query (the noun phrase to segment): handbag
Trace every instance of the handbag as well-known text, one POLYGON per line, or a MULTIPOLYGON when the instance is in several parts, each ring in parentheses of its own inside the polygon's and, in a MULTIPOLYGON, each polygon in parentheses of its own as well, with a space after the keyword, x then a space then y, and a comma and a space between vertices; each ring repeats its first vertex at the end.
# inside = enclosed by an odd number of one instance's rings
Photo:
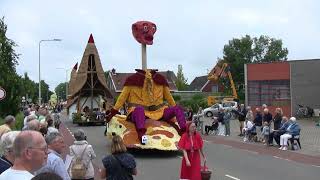
POLYGON ((210 171, 206 165, 206 162, 204 162, 204 164, 201 168, 201 179, 204 180, 210 180, 212 172, 213 171, 210 171))

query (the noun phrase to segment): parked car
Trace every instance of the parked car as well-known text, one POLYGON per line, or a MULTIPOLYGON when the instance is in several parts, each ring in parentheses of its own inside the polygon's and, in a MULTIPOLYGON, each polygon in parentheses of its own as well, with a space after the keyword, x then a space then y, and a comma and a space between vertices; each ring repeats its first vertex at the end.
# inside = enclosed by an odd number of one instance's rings
POLYGON ((219 110, 219 109, 223 107, 222 104, 216 103, 217 104, 213 104, 212 106, 205 109, 204 110, 204 114, 206 117, 210 117, 215 116, 218 114, 219 110))
POLYGON ((237 111, 238 109, 238 103, 235 101, 226 101, 222 103, 222 106, 226 109, 232 111, 237 111))
POLYGON ((236 101, 224 101, 226 102, 222 102, 222 104, 218 103, 215 104, 210 107, 209 107, 205 109, 204 110, 204 115, 207 117, 217 116, 218 113, 220 108, 225 108, 223 109, 233 111, 238 109, 238 105, 236 101))

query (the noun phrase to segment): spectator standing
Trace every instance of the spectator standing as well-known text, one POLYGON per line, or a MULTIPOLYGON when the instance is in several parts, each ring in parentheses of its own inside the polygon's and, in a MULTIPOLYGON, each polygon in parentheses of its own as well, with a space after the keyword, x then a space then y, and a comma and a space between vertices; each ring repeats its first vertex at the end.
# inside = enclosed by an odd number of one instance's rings
POLYGON ((28 117, 30 114, 29 108, 28 110, 27 108, 24 112, 24 118, 23 123, 24 121, 23 125, 26 126, 28 117))
POLYGON ((274 115, 272 122, 273 120, 273 130, 272 128, 269 135, 268 144, 272 146, 273 144, 274 133, 277 131, 278 131, 282 124, 282 119, 283 113, 281 108, 276 108, 275 113, 275 117, 274 115))
POLYGON ((48 145, 48 152, 49 152, 47 160, 47 164, 36 172, 36 174, 38 174, 46 172, 52 172, 58 175, 64 180, 70 180, 70 178, 65 166, 63 159, 62 159, 61 155, 66 147, 63 137, 60 133, 56 132, 55 132, 48 134, 45 138, 46 142, 48 145))
POLYGON ((256 108, 256 113, 255 118, 253 122, 254 123, 256 127, 257 137, 258 140, 262 139, 261 135, 262 129, 262 114, 260 109, 258 108, 256 108))
MULTIPOLYGON (((76 162, 75 161, 76 157, 82 158, 81 159, 84 164, 86 168, 86 171, 85 176, 83 179, 89 180, 93 180, 94 178, 94 170, 92 162, 93 159, 96 158, 96 155, 91 145, 86 141, 86 137, 84 132, 82 129, 78 129, 78 130, 74 132, 74 138, 77 140, 75 140, 73 145, 70 146, 70 155, 74 157, 75 157, 71 163, 71 168, 72 166, 72 164, 76 162)), ((74 179, 75 179, 72 175, 72 171, 71 174, 71 178, 74 179)))
POLYGON ((52 115, 47 115, 46 119, 47 123, 47 135, 51 133, 55 133, 54 132, 56 133, 60 131, 54 127, 54 122, 51 116, 52 115))
POLYGON ((26 124, 28 125, 21 130, 25 131, 23 130, 28 130, 39 131, 40 129, 40 122, 36 119, 34 119, 30 121, 26 124))
POLYGON ((12 128, 14 128, 15 122, 15 117, 11 115, 7 115, 9 116, 6 116, 4 120, 5 124, 4 124, 0 126, 0 137, 4 134, 11 131, 12 128))
POLYGON ((0 174, 6 170, 13 166, 14 159, 13 148, 13 143, 15 139, 20 132, 21 131, 11 131, 7 133, 6 133, 2 136, 1 137, 1 148, 3 153, 1 157, 0 158, 0 174))
POLYGON ((243 130, 242 132, 244 125, 244 121, 246 120, 246 116, 247 112, 245 107, 244 104, 241 104, 239 109, 237 113, 238 115, 239 124, 240 128, 240 132, 239 136, 243 136, 243 132, 242 134, 243 130))
POLYGON ((199 107, 198 111, 196 115, 194 115, 194 121, 196 125, 196 128, 197 126, 199 130, 200 128, 202 132, 203 122, 203 120, 202 119, 204 115, 202 108, 203 107, 199 107))
POLYGON ((122 139, 119 135, 115 135, 112 139, 111 150, 111 155, 109 155, 102 159, 103 166, 104 167, 99 170, 101 174, 100 174, 102 179, 111 180, 131 180, 133 179, 133 175, 137 175, 136 162, 134 158, 131 154, 127 153, 127 150, 125 145, 122 139))
POLYGON ((263 118, 263 125, 265 121, 266 122, 269 124, 270 127, 271 123, 270 123, 272 120, 272 115, 266 107, 263 111, 264 111, 263 118))
POLYGON ((193 116, 193 112, 191 107, 189 107, 187 113, 187 119, 188 121, 192 121, 193 116))
POLYGON ((254 118, 253 113, 250 106, 247 106, 246 110, 247 112, 245 119, 249 121, 253 122, 254 118))
POLYGON ((206 161, 202 148, 203 148, 203 141, 200 135, 196 130, 196 127, 194 123, 189 122, 187 125, 186 132, 182 135, 180 140, 178 144, 179 150, 180 148, 183 152, 183 156, 184 155, 182 160, 181 169, 180 179, 201 180, 201 165, 200 152, 203 158, 203 161, 206 161))
POLYGON ((267 108, 267 104, 262 104, 262 106, 261 106, 263 111, 265 111, 263 110, 267 108))
POLYGON ((274 130, 278 130, 280 127, 282 119, 283 113, 282 109, 280 108, 276 108, 275 113, 275 115, 272 121, 273 121, 274 125, 274 130))
POLYGON ((37 116, 33 114, 29 114, 31 115, 27 116, 26 122, 25 122, 23 127, 22 130, 29 130, 28 124, 30 124, 28 123, 34 120, 38 121, 37 118, 37 116))
POLYGON ((0 180, 29 180, 33 177, 32 173, 39 169, 46 163, 47 157, 47 145, 43 137, 39 132, 33 131, 23 131, 15 138, 13 146, 13 151, 15 159, 12 167, 3 172, 0 176, 0 180))
POLYGON ((264 145, 268 145, 269 144, 269 140, 270 128, 269 124, 265 121, 263 127, 263 129, 261 133, 261 136, 265 138, 263 140, 264 144, 264 145))
POLYGON ((224 112, 224 108, 220 108, 218 114, 218 120, 219 124, 218 129, 218 135, 223 136, 225 136, 225 126, 224 117, 225 113, 224 112))
POLYGON ((223 118, 224 120, 225 128, 225 132, 226 136, 230 136, 230 121, 232 117, 232 112, 231 114, 230 110, 225 110, 225 114, 223 118))

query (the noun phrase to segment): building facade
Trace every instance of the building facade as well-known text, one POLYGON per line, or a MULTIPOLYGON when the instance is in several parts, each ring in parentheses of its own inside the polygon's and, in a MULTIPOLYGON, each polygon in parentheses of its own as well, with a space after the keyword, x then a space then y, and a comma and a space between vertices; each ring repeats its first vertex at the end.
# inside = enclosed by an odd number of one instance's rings
POLYGON ((320 95, 317 93, 320 89, 320 79, 318 78, 320 74, 320 59, 313 59, 309 60, 296 60, 281 62, 250 64, 245 64, 245 80, 246 104, 254 108, 259 107, 263 104, 267 104, 272 113, 278 107, 283 109, 285 115, 290 116, 294 116, 299 107, 298 104, 305 106, 309 106, 312 108, 319 108, 320 106, 319 99, 320 101, 320 95))

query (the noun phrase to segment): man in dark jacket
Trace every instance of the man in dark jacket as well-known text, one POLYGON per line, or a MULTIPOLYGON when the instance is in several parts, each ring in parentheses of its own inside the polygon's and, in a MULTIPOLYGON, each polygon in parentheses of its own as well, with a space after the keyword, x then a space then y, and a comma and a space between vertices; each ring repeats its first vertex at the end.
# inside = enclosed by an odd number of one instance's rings
POLYGON ((240 127, 240 132, 239 136, 243 136, 242 132, 243 126, 244 128, 244 123, 247 112, 245 107, 244 104, 241 104, 239 109, 237 113, 238 114, 238 118, 240 127))
POLYGON ((262 128, 262 114, 260 108, 256 108, 256 115, 253 122, 256 128, 256 131, 258 139, 259 139, 263 138, 259 136, 261 136, 262 128))
POLYGON ((272 115, 266 107, 263 111, 264 111, 263 118, 263 123, 266 122, 269 124, 270 127, 270 123, 272 120, 272 115))

